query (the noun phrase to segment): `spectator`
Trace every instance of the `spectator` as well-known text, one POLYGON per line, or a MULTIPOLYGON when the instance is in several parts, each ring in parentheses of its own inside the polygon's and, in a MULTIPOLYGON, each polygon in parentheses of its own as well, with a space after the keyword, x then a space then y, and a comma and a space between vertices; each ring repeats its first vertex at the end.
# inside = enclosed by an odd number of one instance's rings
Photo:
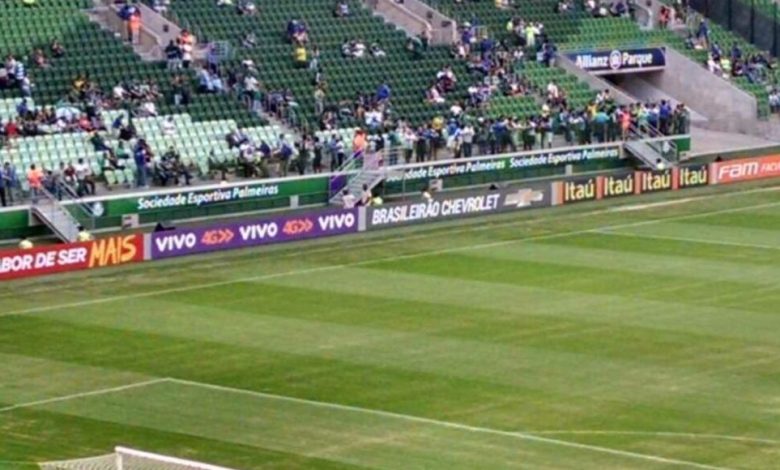
POLYGON ((156 13, 164 15, 166 12, 167 14, 168 6, 171 0, 153 0, 152 4, 152 8, 156 13))
POLYGON ((29 169, 27 173, 27 181, 29 185, 32 199, 34 204, 38 198, 41 193, 43 181, 43 174, 41 170, 37 168, 35 164, 31 164, 29 169))
POLYGON ((442 95, 438 88, 437 84, 434 83, 428 90, 426 96, 426 101, 430 104, 442 104, 446 102, 446 99, 442 95))
POLYGON ((390 99, 392 95, 392 90, 389 84, 385 80, 377 89, 376 97, 376 101, 381 104, 386 104, 390 99))
POLYGON ((50 52, 53 58, 61 58, 65 56, 65 49, 61 43, 56 39, 52 39, 50 46, 50 52))
POLYGON ((147 175, 147 167, 148 163, 151 158, 147 144, 143 139, 139 139, 135 147, 133 155, 136 168, 136 182, 139 187, 148 188, 147 175))
POLYGON ((95 182, 89 165, 83 158, 79 158, 74 166, 77 185, 77 192, 79 196, 88 195, 95 195, 95 182))
POLYGON ((335 17, 339 18, 343 18, 351 16, 351 12, 348 3, 343 0, 339 0, 336 5, 333 12, 335 17))
POLYGON ((167 68, 170 70, 179 70, 182 66, 182 53, 181 49, 177 43, 172 39, 171 39, 168 44, 164 50, 167 62, 167 68))
POLYGON ((773 88, 769 95, 769 103, 771 113, 776 113, 780 112, 780 93, 777 88, 773 88))
POLYGON ((357 203, 355 196, 350 193, 349 189, 345 188, 342 193, 342 203, 344 209, 351 209, 355 207, 357 203))
POLYGON ((243 36, 241 41, 243 48, 251 49, 257 46, 257 41, 256 34, 252 31, 248 31, 243 36))
POLYGON ((372 193, 367 184, 363 184, 362 189, 361 195, 357 205, 364 206, 369 206, 373 198, 372 193))
POLYGON ((296 44, 306 44, 308 41, 308 37, 307 28, 305 24, 302 20, 295 19, 291 19, 287 24, 286 33, 288 39, 291 43, 296 44))
POLYGON ((175 136, 177 132, 177 127, 173 116, 167 116, 161 124, 161 130, 164 135, 170 137, 175 136))
POLYGON ((706 18, 702 18, 699 23, 696 34, 696 38, 703 47, 708 48, 710 43, 710 32, 707 20, 706 18))
POLYGON ((430 25, 426 25, 421 32, 419 36, 420 41, 422 45, 423 51, 427 51, 430 45, 432 38, 432 31, 430 25))
POLYGON ((386 52, 381 48, 380 44, 376 41, 374 41, 370 46, 369 48, 370 52, 373 57, 378 58, 386 57, 386 52))
POLYGON ((365 45, 362 41, 358 39, 352 40, 347 40, 343 43, 341 47, 342 55, 345 57, 360 58, 364 57, 366 49, 365 45))
POLYGON ((306 48, 303 44, 297 44, 294 48, 294 63, 297 68, 306 68, 309 66, 308 61, 308 54, 306 48))
POLYGON ((257 8, 254 0, 239 0, 237 7, 237 14, 244 16, 254 16, 257 12, 257 8))
POLYGON ((38 48, 33 51, 32 56, 32 60, 36 67, 41 68, 48 68, 49 64, 44 54, 42 49, 38 48))

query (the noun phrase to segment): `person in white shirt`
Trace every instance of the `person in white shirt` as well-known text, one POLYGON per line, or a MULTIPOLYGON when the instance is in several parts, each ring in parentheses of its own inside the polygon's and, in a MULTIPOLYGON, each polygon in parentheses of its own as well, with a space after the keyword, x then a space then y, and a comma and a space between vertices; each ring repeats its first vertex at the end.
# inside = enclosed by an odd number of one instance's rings
POLYGON ((161 124, 161 128, 162 132, 165 136, 175 136, 177 129, 176 124, 172 116, 168 116, 161 124))
POLYGON ((189 68, 191 63, 193 59, 193 45, 189 42, 183 42, 180 46, 181 51, 182 55, 182 65, 185 69, 189 68))
POLYGON ((143 115, 148 116, 157 116, 158 114, 155 103, 150 100, 143 103, 140 110, 142 111, 143 115))
POLYGON ((373 199, 373 197, 372 193, 367 184, 363 184, 362 191, 360 201, 360 205, 365 206, 370 206, 373 199))
POLYGON ((441 104, 446 102, 445 98, 441 96, 441 94, 438 89, 435 83, 429 90, 428 95, 428 99, 429 103, 434 104, 441 104))
POLYGON ((91 170, 89 165, 83 158, 79 158, 76 164, 73 166, 77 183, 77 193, 80 195, 95 195, 95 185, 91 170))
POLYGON ((356 58, 361 58, 365 55, 366 47, 364 43, 360 40, 357 40, 354 44, 352 48, 352 55, 356 58))
POLYGON ((126 92, 124 88, 121 84, 121 83, 114 86, 112 93, 113 93, 113 97, 117 100, 124 100, 126 92))
POLYGON ((351 209, 355 207, 357 202, 355 196, 350 193, 348 189, 344 189, 342 194, 342 198, 343 208, 347 209, 351 209))
POLYGON ((555 82, 553 81, 552 81, 548 83, 547 87, 547 91, 548 99, 554 102, 558 100, 560 96, 560 92, 559 88, 555 82))

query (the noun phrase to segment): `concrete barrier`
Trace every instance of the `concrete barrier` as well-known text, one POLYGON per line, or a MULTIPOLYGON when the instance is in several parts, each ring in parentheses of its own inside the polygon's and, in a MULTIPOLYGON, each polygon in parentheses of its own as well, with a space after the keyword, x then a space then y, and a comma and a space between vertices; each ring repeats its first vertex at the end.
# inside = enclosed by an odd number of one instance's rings
POLYGON ((425 29, 429 30, 432 35, 431 43, 435 45, 450 45, 457 39, 457 23, 452 19, 446 16, 419 0, 404 0, 402 4, 392 0, 364 0, 367 5, 386 20, 394 24, 413 36, 419 35, 425 29))

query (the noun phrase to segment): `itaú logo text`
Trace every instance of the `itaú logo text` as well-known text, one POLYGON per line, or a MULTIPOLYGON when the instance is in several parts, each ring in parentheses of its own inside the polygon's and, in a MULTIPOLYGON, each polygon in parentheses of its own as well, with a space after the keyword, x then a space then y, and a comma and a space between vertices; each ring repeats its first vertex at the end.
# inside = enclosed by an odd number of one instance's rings
POLYGON ((226 244, 230 242, 234 237, 234 232, 229 229, 216 229, 204 232, 201 238, 201 243, 209 246, 226 244))
POLYGON ((288 235, 296 235, 311 232, 314 227, 314 223, 308 217, 303 219, 292 219, 287 221, 283 227, 282 232, 288 235))

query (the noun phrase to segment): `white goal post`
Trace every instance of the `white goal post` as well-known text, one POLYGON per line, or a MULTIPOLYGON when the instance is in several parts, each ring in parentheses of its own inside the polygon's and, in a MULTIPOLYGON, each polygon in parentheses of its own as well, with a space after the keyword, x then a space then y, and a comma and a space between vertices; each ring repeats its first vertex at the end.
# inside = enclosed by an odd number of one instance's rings
POLYGON ((47 462, 39 464, 41 470, 236 470, 229 468, 200 462, 163 455, 119 446, 114 449, 114 453, 101 456, 70 460, 47 462))

